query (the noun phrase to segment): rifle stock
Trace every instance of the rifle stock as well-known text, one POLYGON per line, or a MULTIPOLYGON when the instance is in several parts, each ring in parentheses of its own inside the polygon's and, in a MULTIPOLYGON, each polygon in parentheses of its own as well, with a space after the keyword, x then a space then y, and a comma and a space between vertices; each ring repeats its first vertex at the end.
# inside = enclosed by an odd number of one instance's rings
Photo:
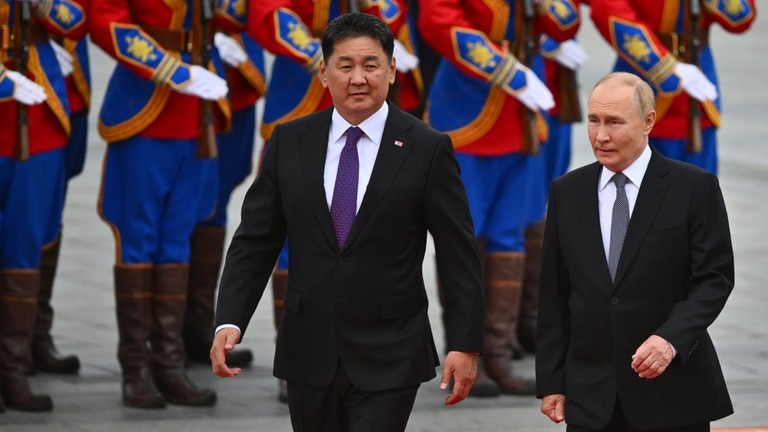
MULTIPOLYGON (((212 37, 210 29, 210 23, 213 16, 213 12, 211 4, 209 0, 195 0, 193 14, 200 18, 195 20, 194 38, 195 38, 193 50, 193 63, 201 66, 207 69, 209 63, 211 58, 212 44, 212 37)), ((217 148, 215 128, 213 112, 213 102, 200 98, 198 112, 198 140, 196 150, 197 157, 203 159, 215 159, 217 156, 217 148)))
MULTIPOLYGON (((522 3, 523 14, 522 31, 517 34, 521 34, 521 41, 517 45, 518 49, 516 55, 523 64, 530 67, 533 59, 535 48, 535 41, 533 33, 533 29, 534 9, 533 0, 524 0, 518 4, 522 3)), ((534 155, 539 153, 540 149, 540 145, 538 137, 536 121, 536 113, 521 103, 522 113, 521 131, 522 137, 522 153, 534 155)))
MULTIPOLYGON (((689 24, 686 30, 688 42, 686 45, 686 60, 695 66, 699 68, 700 43, 699 32, 699 20, 701 12, 701 6, 698 0, 689 0, 689 24)), ((702 149, 701 114, 701 110, 698 99, 689 96, 688 128, 687 141, 687 152, 692 153, 700 153, 702 149)))
POLYGON ((559 99, 560 104, 559 109, 559 121, 563 123, 568 123, 581 122, 583 118, 579 98, 578 84, 575 71, 558 64, 556 67, 556 79, 558 83, 559 99))
MULTIPOLYGON (((28 28, 31 17, 30 2, 23 0, 18 0, 14 12, 14 42, 13 46, 14 54, 14 69, 19 73, 26 76, 28 68, 28 28)), ((16 127, 14 143, 14 158, 21 161, 29 160, 30 154, 29 131, 28 109, 26 104, 17 101, 17 112, 16 127)))

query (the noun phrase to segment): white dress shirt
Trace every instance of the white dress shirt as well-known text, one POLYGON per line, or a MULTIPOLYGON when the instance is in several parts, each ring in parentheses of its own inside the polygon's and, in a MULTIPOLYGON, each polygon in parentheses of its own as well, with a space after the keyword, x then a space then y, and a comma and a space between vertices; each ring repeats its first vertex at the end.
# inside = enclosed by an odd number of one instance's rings
POLYGON ((328 207, 330 210, 335 185, 341 151, 345 145, 347 129, 353 126, 357 126, 364 132, 356 145, 359 163, 359 170, 356 211, 360 208, 370 178, 381 141, 389 110, 386 102, 380 109, 367 119, 358 125, 349 124, 334 108, 329 134, 324 173, 324 185, 328 207))

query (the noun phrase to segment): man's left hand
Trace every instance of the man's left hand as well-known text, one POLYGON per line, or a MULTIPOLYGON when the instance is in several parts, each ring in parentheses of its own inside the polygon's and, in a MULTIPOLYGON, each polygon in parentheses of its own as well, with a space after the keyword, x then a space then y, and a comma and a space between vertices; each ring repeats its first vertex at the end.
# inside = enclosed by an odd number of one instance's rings
POLYGON ((477 373, 477 368, 476 361, 477 353, 471 352, 451 351, 446 356, 445 363, 440 386, 441 389, 447 389, 452 378, 454 382, 451 394, 445 398, 445 405, 454 405, 464 400, 467 396, 475 380, 477 373))
POLYGON ((631 367, 637 373, 640 378, 652 379, 661 375, 666 369, 674 357, 674 353, 671 346, 668 341, 661 337, 656 335, 652 335, 638 348, 632 358, 631 367))

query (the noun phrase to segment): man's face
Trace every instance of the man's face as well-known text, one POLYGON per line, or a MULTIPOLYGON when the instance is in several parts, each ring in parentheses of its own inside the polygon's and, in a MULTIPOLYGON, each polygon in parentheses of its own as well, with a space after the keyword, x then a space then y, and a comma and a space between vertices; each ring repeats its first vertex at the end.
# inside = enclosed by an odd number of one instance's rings
POLYGON ((647 139, 655 121, 656 114, 653 110, 645 115, 641 115, 633 104, 634 96, 634 90, 631 86, 613 81, 608 81, 595 88, 588 102, 588 135, 594 153, 598 161, 605 167, 614 172, 621 172, 634 162, 642 153, 647 143, 647 139))
POLYGON ((350 124, 357 125, 375 113, 383 104, 387 96, 390 84, 394 83, 395 75, 395 66, 394 59, 389 61, 380 43, 369 37, 357 37, 342 40, 336 43, 333 53, 326 62, 321 62, 320 69, 320 78, 324 87, 328 88, 336 109, 350 124))

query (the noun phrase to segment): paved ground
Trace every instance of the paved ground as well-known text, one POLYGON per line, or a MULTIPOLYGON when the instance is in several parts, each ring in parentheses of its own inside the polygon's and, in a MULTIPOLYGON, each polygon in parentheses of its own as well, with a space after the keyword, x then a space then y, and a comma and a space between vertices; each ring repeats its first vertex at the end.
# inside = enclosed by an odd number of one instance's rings
MULTIPOLYGON (((197 382, 217 389, 220 403, 214 408, 195 409, 172 406, 165 410, 148 411, 125 408, 120 403, 120 375, 116 357, 116 331, 111 269, 114 257, 114 242, 110 231, 95 213, 104 145, 93 127, 84 174, 72 181, 64 221, 64 236, 59 275, 53 301, 57 313, 53 331, 61 351, 79 354, 84 367, 78 377, 42 375, 31 378, 35 389, 51 394, 56 408, 52 413, 32 414, 10 411, 0 415, 0 432, 73 431, 267 431, 290 431, 286 406, 276 401, 276 384, 270 373, 274 334, 269 299, 257 309, 245 345, 255 351, 254 365, 235 380, 218 379, 202 366, 190 370, 197 382)), ((768 426, 768 296, 768 277, 765 273, 768 231, 768 203, 760 198, 768 188, 768 147, 764 144, 768 133, 768 85, 760 74, 768 70, 764 49, 768 34, 768 21, 763 14, 750 33, 738 37, 714 30, 712 43, 718 55, 725 109, 721 134, 721 181, 730 215, 736 256, 737 284, 729 303, 711 330, 720 354, 736 411, 735 415, 715 423, 714 427, 747 427, 768 426)), ((469 400, 451 409, 441 406, 443 396, 435 380, 422 386, 408 430, 413 431, 563 431, 565 426, 552 424, 538 413, 538 401, 533 398, 507 396, 489 400, 469 400)), ((580 78, 586 91, 597 78, 609 70, 613 57, 588 22, 579 37, 591 54, 591 61, 583 70, 580 78)), ((94 120, 112 64, 98 49, 93 49, 94 77, 94 120)), ((592 161, 582 124, 575 131, 573 167, 592 161)), ((232 199, 230 233, 234 228, 243 191, 241 187, 232 199)), ((533 375, 533 359, 528 358, 514 364, 523 374, 533 375)), ((438 342, 442 339, 438 307, 432 307, 431 315, 438 342)), ((431 257, 424 262, 428 286, 434 286, 431 257)))

